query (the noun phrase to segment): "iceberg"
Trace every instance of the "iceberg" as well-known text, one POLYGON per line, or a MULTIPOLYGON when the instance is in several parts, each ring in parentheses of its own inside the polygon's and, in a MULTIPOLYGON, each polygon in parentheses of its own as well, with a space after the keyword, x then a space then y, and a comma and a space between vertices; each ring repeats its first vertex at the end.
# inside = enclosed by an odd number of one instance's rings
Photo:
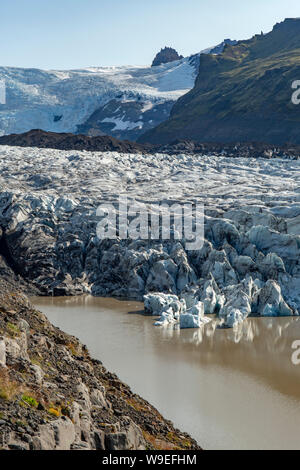
POLYGON ((145 311, 154 316, 159 316, 159 319, 155 322, 155 326, 165 326, 175 324, 179 324, 180 328, 199 328, 210 321, 210 318, 204 316, 204 306, 203 302, 199 302, 195 296, 193 303, 190 296, 188 296, 190 308, 187 308, 186 300, 177 296, 168 294, 158 293, 144 295, 144 301, 145 311))
POLYGON ((189 313, 184 314, 180 315, 180 328, 182 329, 195 328, 199 328, 204 325, 210 322, 211 320, 210 318, 206 317, 202 317, 198 315, 194 315, 189 313))

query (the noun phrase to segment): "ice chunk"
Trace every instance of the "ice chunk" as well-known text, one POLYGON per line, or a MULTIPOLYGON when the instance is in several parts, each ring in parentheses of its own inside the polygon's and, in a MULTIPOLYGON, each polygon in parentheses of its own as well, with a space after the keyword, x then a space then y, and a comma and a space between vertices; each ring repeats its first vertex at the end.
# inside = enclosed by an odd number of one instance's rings
POLYGON ((238 309, 234 309, 229 312, 226 317, 225 324, 228 328, 233 328, 240 323, 242 323, 244 320, 244 315, 238 309))
POLYGON ((281 289, 280 285, 276 281, 268 280, 256 296, 255 299, 254 311, 263 316, 293 316, 293 311, 287 304, 283 298, 281 293, 281 289))
POLYGON ((192 306, 187 310, 185 299, 180 299, 176 296, 162 293, 156 293, 154 294, 149 294, 144 296, 144 300, 145 310, 156 316, 161 317, 155 323, 156 326, 166 326, 172 324, 179 323, 180 328, 198 328, 209 321, 209 318, 204 317, 204 306, 203 302, 199 302, 197 298, 194 298, 193 305, 190 297, 188 304, 192 306))
POLYGON ((181 311, 181 303, 176 295, 167 294, 161 293, 155 293, 149 294, 144 296, 144 303, 145 311, 150 314, 155 316, 159 316, 165 308, 169 308, 172 304, 174 311, 181 311))
POLYGON ((199 328, 203 325, 204 325, 211 321, 211 319, 207 317, 202 317, 199 315, 195 315, 188 313, 184 314, 180 314, 180 327, 181 329, 194 328, 199 328))
POLYGON ((187 313, 201 318, 202 317, 204 317, 204 306, 203 302, 197 302, 197 303, 193 305, 190 309, 187 310, 187 313))
POLYGON ((163 311, 161 315, 159 320, 155 322, 155 326, 166 326, 170 324, 173 324, 177 322, 177 318, 175 317, 173 309, 171 307, 164 311, 163 311))

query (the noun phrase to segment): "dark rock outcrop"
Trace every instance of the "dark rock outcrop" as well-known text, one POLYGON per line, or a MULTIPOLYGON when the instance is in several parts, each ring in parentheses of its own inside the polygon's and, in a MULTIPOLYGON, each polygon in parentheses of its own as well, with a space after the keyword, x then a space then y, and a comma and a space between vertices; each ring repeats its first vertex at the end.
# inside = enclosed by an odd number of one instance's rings
POLYGON ((178 54, 178 52, 174 49, 170 47, 165 47, 156 55, 152 63, 152 67, 171 62, 183 59, 183 56, 178 54))
POLYGON ((279 158, 300 159, 300 145, 273 145, 264 143, 254 142, 244 143, 240 142, 230 143, 211 143, 198 142, 191 140, 181 140, 177 139, 169 144, 153 146, 153 151, 174 155, 183 153, 187 154, 210 155, 242 158, 279 158))
POLYGON ((76 150, 99 151, 115 151, 121 153, 143 153, 148 146, 132 142, 119 140, 107 135, 91 137, 84 135, 79 135, 68 133, 60 133, 48 132, 41 130, 32 130, 22 134, 13 134, 0 137, 0 145, 7 145, 25 147, 50 148, 64 150, 76 150))
MULTIPOLYGON (((210 155, 215 155, 232 157, 261 158, 288 158, 297 159, 300 155, 300 145, 274 145, 255 142, 243 143, 239 142, 227 143, 199 142, 187 139, 183 140, 177 139, 167 144, 145 144, 127 141, 119 141, 108 136, 101 136, 88 137, 84 135, 68 134, 60 134, 38 130, 34 130, 24 134, 17 134, 0 137, 0 145, 43 148, 49 148, 63 150, 110 151, 116 151, 119 153, 142 153, 149 154, 162 153, 170 155, 175 155, 181 153, 187 154, 210 155)), ((34 176, 36 186, 44 185, 50 182, 49 177, 42 177, 34 176)))
POLYGON ((238 42, 236 40, 226 39, 224 39, 224 41, 216 46, 210 50, 210 54, 218 54, 222 53, 226 45, 234 45, 238 42))

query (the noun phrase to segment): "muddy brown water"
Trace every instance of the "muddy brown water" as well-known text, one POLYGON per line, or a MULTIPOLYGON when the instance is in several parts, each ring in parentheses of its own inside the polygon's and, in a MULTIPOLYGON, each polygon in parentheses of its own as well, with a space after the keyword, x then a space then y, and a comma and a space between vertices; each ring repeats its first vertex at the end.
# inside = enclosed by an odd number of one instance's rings
POLYGON ((76 336, 87 346, 94 357, 100 359, 109 370, 114 372, 136 392, 153 404, 165 417, 173 421, 178 428, 188 432, 206 449, 300 449, 300 366, 292 365, 292 342, 300 339, 300 318, 261 318, 247 319, 239 331, 215 329, 215 321, 198 330, 181 330, 153 327, 154 318, 141 314, 143 307, 142 303, 84 296, 86 297, 60 298, 37 297, 33 299, 35 306, 45 314, 51 322, 68 333, 76 336))

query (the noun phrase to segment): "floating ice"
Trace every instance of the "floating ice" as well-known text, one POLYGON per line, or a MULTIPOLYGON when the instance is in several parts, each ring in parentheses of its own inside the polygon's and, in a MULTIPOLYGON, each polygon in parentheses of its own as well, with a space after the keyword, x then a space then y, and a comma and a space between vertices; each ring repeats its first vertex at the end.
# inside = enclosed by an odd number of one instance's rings
POLYGON ((144 301, 145 311, 151 313, 152 315, 161 317, 155 323, 156 326, 165 326, 170 324, 179 323, 180 328, 198 328, 210 321, 210 319, 204 316, 204 304, 198 301, 194 298, 193 304, 190 299, 189 305, 191 307, 187 309, 186 301, 182 297, 180 300, 177 296, 158 293, 144 295, 144 301))
POLYGON ((180 315, 180 328, 182 329, 195 328, 199 328, 205 324, 210 323, 211 319, 207 317, 202 317, 195 315, 187 313, 185 314, 180 315))

